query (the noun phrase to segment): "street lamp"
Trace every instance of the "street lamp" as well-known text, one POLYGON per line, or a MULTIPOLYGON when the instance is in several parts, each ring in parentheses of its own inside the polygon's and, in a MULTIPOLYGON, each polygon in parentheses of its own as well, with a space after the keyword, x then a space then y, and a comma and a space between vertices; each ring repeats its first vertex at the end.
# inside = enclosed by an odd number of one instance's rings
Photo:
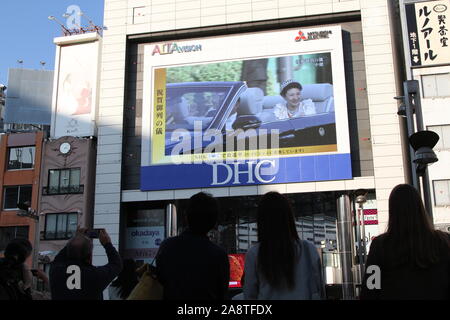
POLYGON ((361 285, 364 278, 365 272, 366 251, 365 230, 364 221, 363 206, 365 202, 366 204, 368 191, 364 189, 357 189, 354 193, 355 199, 355 203, 358 203, 356 224, 357 230, 356 234, 358 238, 358 258, 360 266, 361 285))
POLYGON ((408 137, 411 175, 413 185, 420 193, 421 189, 420 178, 422 178, 422 185, 424 204, 432 223, 433 219, 430 188, 427 168, 428 164, 439 161, 432 149, 438 142, 439 136, 434 132, 424 130, 423 118, 421 106, 419 84, 417 80, 408 80, 403 82, 404 96, 394 98, 400 100, 401 104, 397 113, 400 116, 406 117, 406 124, 408 137))

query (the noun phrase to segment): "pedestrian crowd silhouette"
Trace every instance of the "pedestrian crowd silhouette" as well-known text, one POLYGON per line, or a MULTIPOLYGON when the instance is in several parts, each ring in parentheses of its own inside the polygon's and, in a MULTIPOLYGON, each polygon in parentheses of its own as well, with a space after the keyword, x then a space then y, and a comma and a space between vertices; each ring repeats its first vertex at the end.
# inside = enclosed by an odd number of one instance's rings
MULTIPOLYGON (((110 300, 141 299, 220 301, 230 299, 229 285, 230 273, 228 256, 225 249, 209 240, 208 233, 216 227, 220 210, 218 200, 203 191, 190 198, 185 217, 187 229, 177 236, 168 238, 162 242, 154 260, 156 266, 138 267, 135 261, 121 258, 106 230, 100 230, 98 238, 107 255, 108 263, 102 266, 92 265, 93 243, 86 229, 78 229, 76 234, 58 254, 50 266, 49 278, 42 270, 30 270, 26 261, 31 256, 32 246, 27 239, 14 239, 8 244, 0 261, 0 300, 28 300, 39 299, 32 287, 32 278, 36 277, 42 281, 51 294, 46 299, 59 300, 102 300, 107 288, 110 300), (162 288, 162 292, 150 294, 156 282, 162 288)), ((373 239, 366 262, 366 273, 359 298, 364 300, 383 299, 450 299, 450 235, 435 229, 425 209, 420 195, 415 188, 407 184, 400 184, 393 189, 389 198, 389 219, 387 231, 373 239), (375 279, 370 270, 377 270, 379 278, 375 279)), ((300 239, 296 229, 293 210, 287 197, 277 192, 269 192, 260 199, 257 211, 257 232, 258 242, 247 251, 245 261, 242 292, 232 299, 239 300, 326 300, 326 295, 321 257, 313 243, 300 239)))

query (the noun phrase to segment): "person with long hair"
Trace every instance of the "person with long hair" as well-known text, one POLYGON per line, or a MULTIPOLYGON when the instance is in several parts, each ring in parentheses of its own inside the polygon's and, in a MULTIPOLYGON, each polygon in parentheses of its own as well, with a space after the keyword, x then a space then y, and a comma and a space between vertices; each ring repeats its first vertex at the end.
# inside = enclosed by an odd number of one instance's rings
POLYGON ((32 292, 31 288, 32 280, 32 274, 29 268, 25 262, 31 255, 33 249, 31 244, 28 239, 20 238, 12 239, 5 248, 4 257, 0 259, 0 300, 32 300, 32 292))
POLYGON ((400 184, 393 189, 389 198, 389 219, 387 231, 374 239, 371 245, 366 264, 366 273, 362 288, 361 299, 450 299, 450 263, 450 235, 435 229, 425 210, 420 194, 413 186, 406 184, 400 184))
POLYGON ((134 288, 139 282, 138 278, 136 262, 132 259, 123 259, 123 268, 116 279, 111 283, 109 290, 110 296, 110 300, 126 300, 134 288))
POLYGON ((263 196, 259 204, 257 212, 258 243, 247 251, 245 268, 244 298, 252 300, 258 299, 277 300, 298 300, 320 299, 324 298, 324 290, 321 263, 319 255, 314 245, 308 241, 299 239, 295 224, 293 211, 287 198, 276 192, 269 192, 263 196))

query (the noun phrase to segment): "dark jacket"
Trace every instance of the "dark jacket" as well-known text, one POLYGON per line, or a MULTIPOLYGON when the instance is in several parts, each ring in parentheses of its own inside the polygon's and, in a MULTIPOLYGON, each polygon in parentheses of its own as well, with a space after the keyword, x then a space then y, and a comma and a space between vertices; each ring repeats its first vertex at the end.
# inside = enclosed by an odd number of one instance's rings
POLYGON ((229 284, 229 263, 227 254, 224 250, 210 241, 207 236, 195 234, 188 230, 180 235, 172 238, 166 239, 161 245, 156 259, 157 271, 158 277, 164 288, 164 299, 171 300, 223 300, 226 298, 229 284))
POLYGON ((122 261, 117 251, 111 243, 107 243, 104 247, 108 258, 108 264, 98 267, 92 265, 84 262, 68 260, 66 256, 67 249, 66 247, 61 250, 52 262, 49 276, 52 299, 55 300, 103 300, 103 292, 112 281, 119 274, 122 269, 122 261), (70 290, 67 285, 67 280, 72 274, 67 274, 68 268, 71 265, 79 266, 81 273, 81 288, 70 290))
POLYGON ((0 300, 32 300, 31 292, 30 288, 23 290, 23 283, 24 281, 23 276, 23 264, 16 264, 12 261, 8 259, 4 258, 0 258, 0 300))
POLYGON ((386 258, 384 252, 384 248, 389 245, 385 239, 385 234, 373 239, 370 249, 366 264, 366 268, 371 265, 377 265, 380 269, 381 289, 369 289, 367 285, 367 280, 373 285, 374 271, 370 274, 366 273, 362 288, 361 300, 377 299, 390 300, 400 299, 404 300, 427 299, 435 300, 450 299, 450 267, 449 250, 444 248, 441 253, 441 258, 439 262, 426 269, 410 265, 393 266, 386 258))

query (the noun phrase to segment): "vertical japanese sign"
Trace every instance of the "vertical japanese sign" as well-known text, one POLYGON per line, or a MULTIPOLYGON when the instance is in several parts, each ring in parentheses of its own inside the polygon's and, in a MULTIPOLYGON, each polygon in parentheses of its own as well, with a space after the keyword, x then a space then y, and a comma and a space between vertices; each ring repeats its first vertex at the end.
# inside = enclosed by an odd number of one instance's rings
POLYGON ((409 46, 412 67, 446 64, 450 63, 450 49, 449 45, 448 32, 450 13, 450 0, 443 0, 439 1, 430 1, 411 4, 407 4, 405 8, 406 10, 409 46))
POLYGON ((166 96, 166 69, 160 68, 155 70, 155 79, 154 106, 153 131, 154 143, 155 147, 152 153, 152 160, 155 162, 159 161, 160 159, 164 157, 165 135, 165 122, 166 116, 165 112, 166 96))

